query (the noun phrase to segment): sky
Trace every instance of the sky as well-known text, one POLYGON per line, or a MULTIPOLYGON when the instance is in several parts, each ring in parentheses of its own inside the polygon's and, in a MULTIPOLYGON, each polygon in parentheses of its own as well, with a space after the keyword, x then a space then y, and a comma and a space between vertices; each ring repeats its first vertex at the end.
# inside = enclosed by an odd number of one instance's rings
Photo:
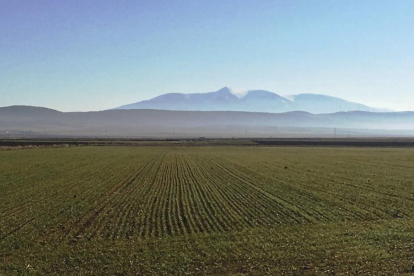
POLYGON ((19 105, 41 106, 64 111, 87 111, 108 109, 172 92, 190 93, 215 91, 225 86, 241 89, 264 89, 283 95, 314 93, 330 95, 376 107, 390 108, 397 111, 414 110, 414 0, 324 0, 226 0, 173 0, 130 0, 71 0, 67 1, 45 0, 0 0, 0 106, 19 105))

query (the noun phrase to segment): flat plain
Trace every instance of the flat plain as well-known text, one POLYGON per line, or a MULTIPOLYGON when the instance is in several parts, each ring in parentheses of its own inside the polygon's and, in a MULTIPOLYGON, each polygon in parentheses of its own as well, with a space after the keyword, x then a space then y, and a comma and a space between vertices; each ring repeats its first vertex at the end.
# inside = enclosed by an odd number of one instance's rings
POLYGON ((9 275, 35 274, 68 275, 214 275, 343 274, 403 274, 411 272, 414 262, 414 148, 400 148, 227 146, 74 146, 66 148, 43 148, 0 151, 0 274, 9 275))

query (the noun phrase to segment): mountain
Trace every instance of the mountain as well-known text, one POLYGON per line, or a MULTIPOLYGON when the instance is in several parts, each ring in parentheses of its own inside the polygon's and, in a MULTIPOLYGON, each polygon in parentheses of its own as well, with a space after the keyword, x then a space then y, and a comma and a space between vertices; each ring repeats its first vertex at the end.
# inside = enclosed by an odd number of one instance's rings
POLYGON ((287 96, 292 100, 296 110, 301 110, 306 111, 312 113, 332 113, 346 111, 357 111, 380 112, 389 111, 385 109, 378 109, 369 107, 365 105, 344 100, 340 98, 318 94, 299 94, 297 95, 287 96))
POLYGON ((159 96, 152 99, 132 104, 119 107, 116 109, 148 109, 169 110, 192 111, 255 111, 276 112, 274 111, 284 112, 292 110, 292 102, 289 100, 274 93, 261 90, 255 90, 249 91, 245 95, 241 96, 233 92, 230 88, 225 87, 215 92, 187 94, 175 93, 171 93, 159 96))
POLYGON ((297 136, 316 137, 332 135, 333 128, 341 129, 342 135, 369 135, 382 136, 412 135, 414 131, 414 112, 398 112, 378 113, 359 111, 334 113, 330 114, 313 114, 306 112, 298 111, 283 113, 271 113, 224 111, 179 111, 157 110, 110 110, 95 112, 70 112, 66 113, 38 107, 13 106, 13 107, 0 108, 0 135, 11 134, 17 134, 14 136, 37 135, 59 136, 120 137, 196 137, 200 136, 213 137, 245 137, 247 132, 250 137, 288 136, 297 137, 297 136))
POLYGON ((192 111, 237 111, 260 112, 280 113, 292 111, 303 111, 317 114, 320 113, 331 113, 345 111, 368 111, 373 112, 386 111, 373 108, 360 104, 351 102, 338 98, 329 96, 314 94, 302 94, 283 97, 273 92, 262 90, 252 90, 239 92, 226 87, 217 91, 205 93, 195 93, 191 94, 173 93, 165 94, 152 99, 121 106, 115 109, 146 109, 169 110, 192 111))

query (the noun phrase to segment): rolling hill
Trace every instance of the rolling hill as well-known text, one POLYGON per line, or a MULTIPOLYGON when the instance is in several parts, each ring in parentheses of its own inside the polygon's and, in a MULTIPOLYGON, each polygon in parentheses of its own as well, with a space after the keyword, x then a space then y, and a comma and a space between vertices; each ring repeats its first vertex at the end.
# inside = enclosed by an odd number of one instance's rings
POLYGON ((224 135, 228 137, 245 135, 258 136, 289 133, 288 129, 297 128, 296 132, 317 136, 320 131, 312 131, 308 129, 327 129, 330 134, 333 128, 361 130, 384 130, 387 135, 397 134, 401 130, 414 130, 414 112, 396 112, 378 113, 359 111, 324 114, 314 114, 300 111, 281 113, 270 113, 226 111, 176 111, 143 109, 139 110, 110 110, 95 112, 71 112, 65 113, 49 109, 37 107, 14 106, 10 107, 0 108, 0 133, 23 133, 27 132, 41 134, 71 136, 130 136, 163 137, 175 135, 180 136, 210 136, 220 137, 224 135))

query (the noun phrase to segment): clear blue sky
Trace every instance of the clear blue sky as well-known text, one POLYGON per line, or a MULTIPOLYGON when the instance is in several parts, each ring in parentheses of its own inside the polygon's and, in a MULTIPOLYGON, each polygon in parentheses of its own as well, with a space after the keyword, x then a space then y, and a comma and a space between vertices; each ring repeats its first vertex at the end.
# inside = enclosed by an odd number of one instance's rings
POLYGON ((370 105, 398 110, 414 110, 414 0, 325 0, 282 1, 240 0, 139 1, 77 0, 60 1, 52 0, 0 0, 0 106, 21 104, 43 106, 66 111, 102 110, 146 99, 169 92, 181 92, 185 93, 214 91, 224 86, 251 89, 266 89, 282 95, 305 93, 318 93, 336 96, 370 105))

